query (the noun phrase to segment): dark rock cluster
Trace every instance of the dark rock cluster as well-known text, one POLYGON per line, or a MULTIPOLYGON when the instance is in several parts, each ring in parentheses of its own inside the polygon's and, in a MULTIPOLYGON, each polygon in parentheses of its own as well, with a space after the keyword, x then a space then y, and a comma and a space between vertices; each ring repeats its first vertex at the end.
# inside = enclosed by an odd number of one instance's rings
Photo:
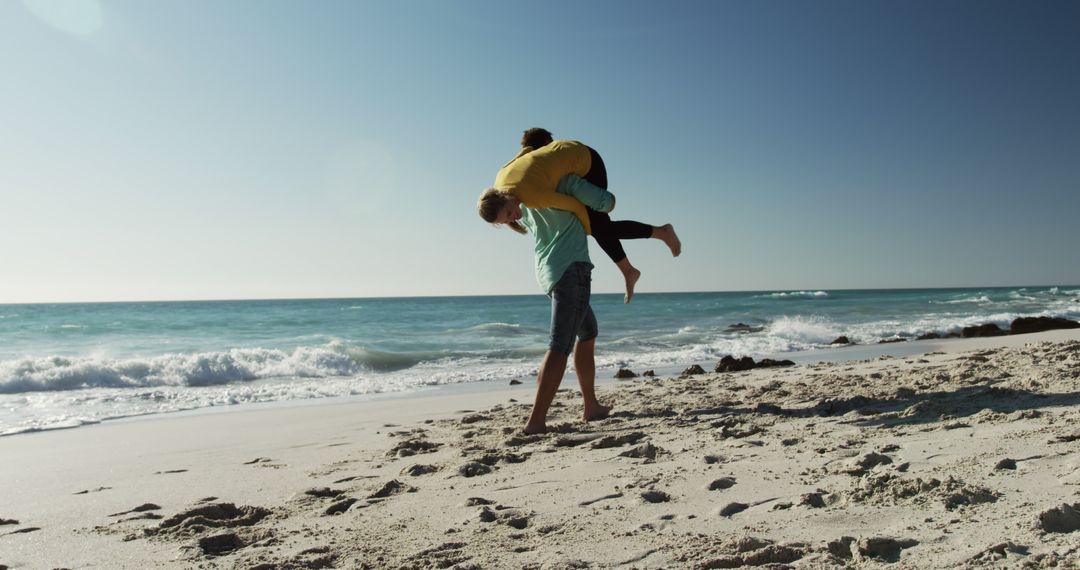
MULTIPOLYGON (((922 340, 946 338, 965 338, 988 337, 1032 333, 1058 329, 1069 329, 1080 328, 1080 322, 1058 317, 1021 317, 1012 321, 1008 330, 1003 329, 997 325, 992 323, 965 327, 959 332, 942 333, 932 332, 917 336, 914 340, 922 340)), ((829 344, 836 345, 843 345, 854 344, 845 336, 840 336, 829 344)), ((910 339, 904 338, 895 338, 878 341, 883 343, 903 342, 910 339)))
POLYGON ((714 369, 714 372, 735 372, 759 368, 792 366, 796 364, 790 360, 775 360, 766 358, 756 362, 750 357, 744 357, 737 359, 730 355, 724 357, 719 361, 714 369))

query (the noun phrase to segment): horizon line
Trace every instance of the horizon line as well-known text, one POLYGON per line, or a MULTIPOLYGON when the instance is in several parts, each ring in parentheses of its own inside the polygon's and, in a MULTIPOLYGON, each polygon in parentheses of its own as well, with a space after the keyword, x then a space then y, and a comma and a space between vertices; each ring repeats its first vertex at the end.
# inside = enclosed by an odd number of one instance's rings
MULTIPOLYGON (((543 295, 543 293, 510 293, 506 294, 412 295, 384 296, 353 296, 221 298, 161 299, 127 300, 40 301, 26 302, 0 302, 0 306, 106 304, 166 303, 207 303, 252 302, 314 301, 413 299, 435 299, 497 297, 521 297, 543 295)), ((766 289, 671 291, 639 292, 634 296, 682 294, 741 293, 770 293, 800 291, 823 291, 894 291, 984 289, 1010 289, 1070 287, 1080 287, 1080 283, 1075 284, 1043 284, 962 286, 910 287, 860 287, 822 288, 818 287, 766 289)), ((593 295, 623 295, 622 291, 609 293, 593 293, 593 295)))

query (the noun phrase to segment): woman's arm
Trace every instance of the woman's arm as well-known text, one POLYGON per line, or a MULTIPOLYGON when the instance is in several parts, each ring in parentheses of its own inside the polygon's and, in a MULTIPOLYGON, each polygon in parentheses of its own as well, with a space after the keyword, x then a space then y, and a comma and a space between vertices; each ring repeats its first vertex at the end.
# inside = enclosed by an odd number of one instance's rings
POLYGON ((558 193, 572 196, 586 206, 594 210, 606 213, 611 211, 615 204, 615 198, 613 194, 590 183, 579 176, 571 174, 563 177, 560 181, 558 187, 558 193))

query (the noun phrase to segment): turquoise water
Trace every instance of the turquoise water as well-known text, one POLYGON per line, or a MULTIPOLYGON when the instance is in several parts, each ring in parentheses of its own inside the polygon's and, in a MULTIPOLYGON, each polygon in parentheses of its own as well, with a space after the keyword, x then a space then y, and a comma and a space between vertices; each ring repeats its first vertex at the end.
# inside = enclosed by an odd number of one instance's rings
MULTIPOLYGON (((550 307, 546 297, 536 296, 22 305, 0 305, 0 434, 82 425, 112 418, 215 406, 415 390, 425 386, 532 377, 545 349, 550 307)), ((602 330, 596 359, 602 374, 621 365, 636 369, 681 367, 694 363, 709 365, 727 354, 759 357, 824 347, 841 334, 862 345, 934 332, 946 334, 970 325, 992 322, 1004 327, 1017 316, 1058 316, 1080 320, 1080 286, 1018 288, 639 294, 631 305, 622 305, 621 295, 595 295, 592 303, 602 330), (752 326, 751 334, 729 329, 735 322, 752 326)))

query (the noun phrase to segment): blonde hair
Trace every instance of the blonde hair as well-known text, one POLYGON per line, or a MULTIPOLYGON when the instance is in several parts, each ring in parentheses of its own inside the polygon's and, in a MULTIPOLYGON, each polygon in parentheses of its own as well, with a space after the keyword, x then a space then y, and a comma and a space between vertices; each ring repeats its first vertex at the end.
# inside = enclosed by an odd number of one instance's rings
MULTIPOLYGON (((481 194, 477 204, 478 212, 483 220, 489 223, 495 223, 499 214, 509 201, 509 199, 512 195, 508 192, 497 188, 489 188, 481 194)), ((523 225, 516 221, 506 222, 506 225, 518 233, 524 234, 528 232, 523 225)))

